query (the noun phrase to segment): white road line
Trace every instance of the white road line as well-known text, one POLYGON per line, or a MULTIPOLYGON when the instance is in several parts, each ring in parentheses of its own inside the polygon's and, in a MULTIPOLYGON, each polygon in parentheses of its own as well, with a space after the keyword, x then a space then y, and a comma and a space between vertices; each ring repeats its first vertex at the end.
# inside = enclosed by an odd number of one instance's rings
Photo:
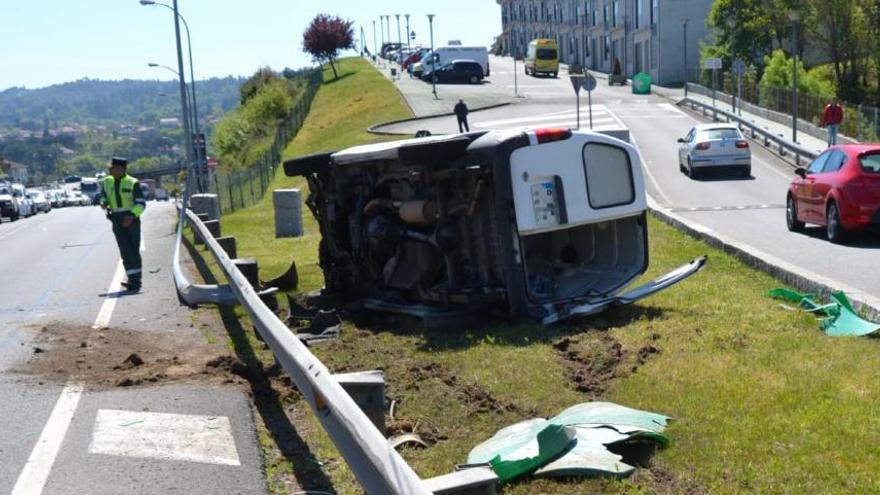
POLYGON ((38 495, 42 492, 76 409, 82 393, 82 385, 74 383, 68 383, 63 390, 45 426, 12 491, 12 495, 38 495))
POLYGON ((665 202, 666 205, 671 205, 673 204, 660 187, 658 182, 652 173, 649 166, 647 162, 645 162, 644 157, 639 148, 637 141, 632 132, 630 132, 630 139, 632 143, 639 151, 640 157, 642 161, 644 169, 650 181, 651 181, 659 195, 660 195, 665 202))
POLYGON ((97 317, 92 327, 94 329, 106 328, 109 324, 117 299, 117 294, 121 287, 122 278, 125 274, 125 270, 120 259, 116 271, 106 292, 105 299, 101 307, 97 317))
POLYGON ((681 115, 679 116, 689 117, 687 114, 670 103, 662 103, 657 105, 659 106, 659 107, 671 112, 681 115))
POLYGON ((16 229, 4 234, 4 235, 0 236, 0 240, 2 240, 23 230, 30 226, 30 225, 31 224, 27 223, 20 226, 16 229))
MULTIPOLYGON (((542 115, 529 117, 502 119, 475 122, 474 125, 485 127, 492 127, 501 125, 533 122, 546 121, 566 121, 576 117, 576 112, 552 115, 542 115)), ((614 121, 614 117, 612 117, 606 112, 599 112, 593 111, 594 121, 601 119, 605 121, 614 121), (605 118, 597 117, 597 115, 609 115, 605 118)), ((581 112, 582 118, 589 115, 587 110, 581 112)))

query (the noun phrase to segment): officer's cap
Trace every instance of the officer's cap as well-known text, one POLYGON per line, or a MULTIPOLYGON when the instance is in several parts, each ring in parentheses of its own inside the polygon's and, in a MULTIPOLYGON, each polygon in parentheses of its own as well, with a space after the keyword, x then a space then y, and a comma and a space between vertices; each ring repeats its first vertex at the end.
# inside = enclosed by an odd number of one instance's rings
POLYGON ((110 167, 119 165, 120 166, 124 168, 126 168, 128 163, 127 159, 119 157, 113 157, 112 159, 111 157, 110 167))

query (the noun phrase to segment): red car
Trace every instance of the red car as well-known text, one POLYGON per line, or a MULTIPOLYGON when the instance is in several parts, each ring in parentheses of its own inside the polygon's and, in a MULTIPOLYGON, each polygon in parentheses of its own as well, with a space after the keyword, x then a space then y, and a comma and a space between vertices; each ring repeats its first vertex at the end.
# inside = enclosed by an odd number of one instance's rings
POLYGON ((799 168, 794 171, 799 177, 792 181, 787 194, 786 209, 787 226, 790 231, 801 231, 806 223, 825 226, 828 239, 836 243, 842 241, 848 232, 880 227, 880 144, 836 145, 823 152, 806 168, 799 168))

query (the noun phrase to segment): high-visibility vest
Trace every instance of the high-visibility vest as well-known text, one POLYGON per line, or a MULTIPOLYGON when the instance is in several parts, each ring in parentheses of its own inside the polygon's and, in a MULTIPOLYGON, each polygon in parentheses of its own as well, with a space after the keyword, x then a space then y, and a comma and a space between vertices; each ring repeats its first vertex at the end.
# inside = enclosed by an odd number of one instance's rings
POLYGON ((116 179, 112 175, 108 175, 103 181, 103 186, 104 194, 101 200, 108 208, 112 213, 126 212, 130 212, 139 218, 143 212, 146 204, 139 189, 139 181, 135 178, 125 174, 120 180, 120 194, 121 204, 117 204, 115 184, 116 179), (136 190, 138 197, 135 197, 136 190))

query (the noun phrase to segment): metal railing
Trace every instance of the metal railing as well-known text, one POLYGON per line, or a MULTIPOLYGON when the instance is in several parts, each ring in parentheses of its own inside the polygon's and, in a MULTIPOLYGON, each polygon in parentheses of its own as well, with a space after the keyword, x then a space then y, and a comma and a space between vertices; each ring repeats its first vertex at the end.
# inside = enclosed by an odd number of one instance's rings
POLYGON ((710 112, 717 118, 722 118, 728 122, 736 122, 741 130, 747 130, 751 138, 756 140, 760 139, 766 148, 775 148, 781 156, 793 155, 795 164, 799 166, 802 158, 811 160, 818 156, 817 152, 787 139, 760 125, 736 115, 731 112, 714 107, 710 104, 689 98, 683 98, 678 105, 688 105, 695 111, 698 107, 703 113, 710 112))
POLYGON ((245 168, 214 172, 209 180, 208 192, 219 196, 221 212, 227 213, 254 205, 262 199, 274 178, 276 170, 281 161, 282 154, 287 144, 300 130, 309 112, 312 101, 323 79, 322 71, 316 68, 306 78, 306 83, 303 91, 287 118, 279 123, 271 145, 262 155, 245 168))

